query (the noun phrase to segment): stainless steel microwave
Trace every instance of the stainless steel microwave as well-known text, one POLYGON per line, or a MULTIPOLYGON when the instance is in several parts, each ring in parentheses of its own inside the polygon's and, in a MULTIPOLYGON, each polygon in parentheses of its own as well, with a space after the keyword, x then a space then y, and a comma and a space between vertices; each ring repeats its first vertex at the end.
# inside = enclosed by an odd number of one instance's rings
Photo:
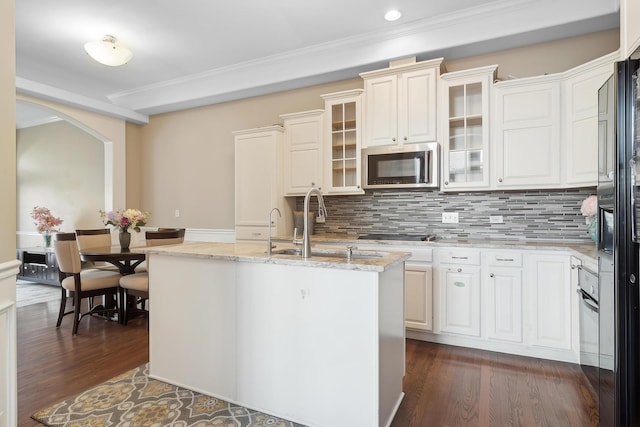
POLYGON ((371 189, 380 188, 439 188, 439 143, 408 144, 395 146, 385 146, 363 149, 362 155, 363 187, 371 189))

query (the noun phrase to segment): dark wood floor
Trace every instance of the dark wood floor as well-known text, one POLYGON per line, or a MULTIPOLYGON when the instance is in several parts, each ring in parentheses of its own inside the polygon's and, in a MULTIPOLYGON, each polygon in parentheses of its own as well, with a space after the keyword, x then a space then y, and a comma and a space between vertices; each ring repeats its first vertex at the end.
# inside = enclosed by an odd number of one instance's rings
MULTIPOLYGON (((405 398, 391 427, 492 426, 597 426, 597 408, 591 388, 577 365, 434 344, 411 340, 407 341, 407 375, 405 379, 405 398)), ((148 361, 148 337, 146 320, 140 319, 132 320, 126 327, 96 318, 83 318, 77 337, 71 337, 71 319, 66 318, 60 330, 55 328, 58 302, 48 302, 18 308, 18 426, 34 426, 41 425, 29 418, 33 412, 91 387, 148 361)))

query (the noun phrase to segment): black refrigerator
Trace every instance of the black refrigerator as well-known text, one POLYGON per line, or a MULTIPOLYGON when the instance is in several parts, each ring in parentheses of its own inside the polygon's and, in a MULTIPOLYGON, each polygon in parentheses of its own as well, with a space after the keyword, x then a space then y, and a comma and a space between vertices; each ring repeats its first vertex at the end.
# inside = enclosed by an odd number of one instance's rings
POLYGON ((605 427, 640 426, 640 333, 639 288, 640 284, 639 261, 640 223, 640 104, 639 75, 640 61, 633 56, 629 59, 615 63, 612 77, 599 89, 598 131, 599 135, 598 174, 598 244, 599 346, 598 385, 600 426, 605 427))

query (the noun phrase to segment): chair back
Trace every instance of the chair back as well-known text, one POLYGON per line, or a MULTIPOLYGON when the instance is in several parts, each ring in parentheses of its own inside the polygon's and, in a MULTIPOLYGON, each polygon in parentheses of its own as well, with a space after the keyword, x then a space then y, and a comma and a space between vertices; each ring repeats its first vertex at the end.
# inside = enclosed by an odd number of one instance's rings
POLYGON ((78 273, 82 270, 81 260, 75 233, 55 233, 54 249, 59 269, 62 273, 73 274, 78 273))
POLYGON ((83 250, 91 248, 106 247, 111 247, 111 233, 109 228, 103 228, 99 229, 76 230, 77 244, 80 250, 83 250))
POLYGON ((145 234, 146 242, 147 246, 154 246, 167 245, 180 244, 184 242, 185 229, 168 229, 164 228, 157 231, 147 231, 145 234))

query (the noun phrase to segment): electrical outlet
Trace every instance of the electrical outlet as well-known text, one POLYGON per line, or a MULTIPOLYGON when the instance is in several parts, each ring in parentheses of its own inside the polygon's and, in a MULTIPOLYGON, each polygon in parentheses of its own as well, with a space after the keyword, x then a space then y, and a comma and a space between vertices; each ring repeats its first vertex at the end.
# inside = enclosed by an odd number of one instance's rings
POLYGON ((489 219, 491 224, 500 224, 504 223, 502 215, 491 215, 489 219))
POLYGON ((179 218, 180 216, 180 211, 179 209, 175 209, 175 210, 174 214, 176 218, 179 218))
POLYGON ((442 215, 442 223, 458 223, 459 219, 458 212, 443 212, 442 215))

